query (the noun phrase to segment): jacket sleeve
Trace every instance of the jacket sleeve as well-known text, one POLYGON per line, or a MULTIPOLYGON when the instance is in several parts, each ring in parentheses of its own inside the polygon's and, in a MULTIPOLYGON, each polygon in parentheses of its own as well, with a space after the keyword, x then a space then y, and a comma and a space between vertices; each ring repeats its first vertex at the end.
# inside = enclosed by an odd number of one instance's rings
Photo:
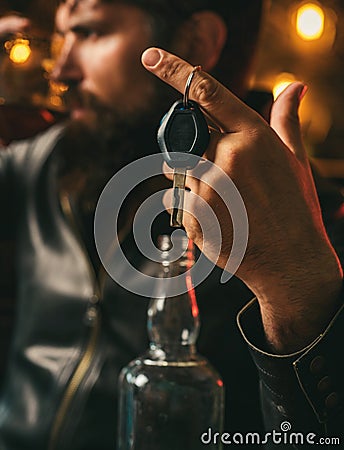
POLYGON ((21 178, 18 175, 18 167, 27 154, 30 147, 30 140, 25 140, 21 141, 15 141, 8 146, 0 149, 0 206, 1 210, 0 233, 0 240, 10 238, 12 239, 15 234, 15 227, 16 211, 18 208, 18 188, 21 182, 21 178))
POLYGON ((15 194, 12 188, 11 163, 11 151, 8 149, 0 149, 0 204, 1 210, 0 233, 0 387, 2 385, 14 323, 15 309, 15 301, 16 283, 14 263, 15 257, 15 246, 13 217, 15 198, 15 194))
POLYGON ((16 289, 17 285, 16 274, 16 248, 17 244, 16 225, 21 216, 20 212, 23 201, 21 193, 31 183, 27 182, 34 171, 33 167, 36 160, 40 160, 44 152, 48 153, 62 132, 62 127, 55 126, 35 138, 14 142, 9 146, 0 150, 0 205, 1 209, 0 232, 0 389, 3 380, 14 323, 16 306, 16 289))
POLYGON ((8 148, 1 148, 0 151, 0 199, 1 215, 2 219, 0 222, 0 228, 1 238, 5 237, 3 236, 11 229, 8 225, 9 219, 12 214, 13 206, 13 193, 11 171, 11 155, 12 151, 8 148))
POLYGON ((0 149, 0 205, 1 209, 0 232, 0 239, 9 234, 11 238, 15 233, 15 221, 19 218, 17 213, 23 201, 21 193, 27 190, 34 176, 37 167, 50 155, 56 144, 64 134, 65 124, 57 124, 29 139, 14 141, 7 147, 0 149))
MULTIPOLYGON (((340 354, 341 344, 344 338, 344 306, 340 309, 324 331, 309 345, 298 352, 287 355, 277 355, 269 353, 266 349, 263 327, 261 320, 258 302, 254 299, 238 314, 238 324, 241 332, 248 345, 259 374, 260 382, 261 404, 266 431, 272 431, 281 432, 285 430, 296 433, 302 433, 303 444, 300 448, 323 443, 322 439, 339 439, 344 443, 343 431, 344 427, 344 412, 343 408, 344 392, 344 360, 340 354)), ((274 448, 273 443, 270 439, 266 448, 274 448)), ((299 436, 299 445, 302 436, 299 436)))

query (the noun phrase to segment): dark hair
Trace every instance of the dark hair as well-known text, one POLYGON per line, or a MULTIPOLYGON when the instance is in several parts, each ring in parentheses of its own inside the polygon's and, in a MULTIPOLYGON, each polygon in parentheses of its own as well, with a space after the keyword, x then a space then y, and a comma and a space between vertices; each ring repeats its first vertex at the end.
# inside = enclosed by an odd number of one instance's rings
MULTIPOLYGON (((218 64, 213 71, 213 75, 224 84, 235 90, 237 86, 245 85, 256 47, 259 32, 264 0, 140 0, 121 0, 121 2, 138 6, 152 15, 159 46, 164 46, 168 49, 177 29, 196 12, 204 10, 214 11, 221 16, 227 25, 228 37, 218 64)), ((113 2, 117 0, 102 0, 108 2, 113 2)))
MULTIPOLYGON (((213 71, 213 75, 224 84, 235 90, 237 86, 245 85, 258 37, 264 0, 138 0, 100 0, 106 3, 121 3, 134 5, 149 13, 153 21, 153 28, 156 40, 156 45, 168 49, 179 28, 197 11, 208 10, 218 13, 226 23, 228 31, 228 37, 218 64, 213 71)), ((61 4, 66 0, 60 0, 61 4)), ((83 0, 75 0, 76 3, 83 0)))

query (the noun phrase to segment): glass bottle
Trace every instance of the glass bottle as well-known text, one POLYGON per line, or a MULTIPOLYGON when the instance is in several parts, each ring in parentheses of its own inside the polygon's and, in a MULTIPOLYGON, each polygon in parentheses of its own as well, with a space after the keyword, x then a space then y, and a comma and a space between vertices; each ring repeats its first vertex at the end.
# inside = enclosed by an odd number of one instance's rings
MULTIPOLYGON (((119 380, 120 399, 119 404, 119 417, 118 450, 205 450, 200 436, 210 431, 222 433, 223 423, 224 387, 220 376, 207 360, 196 352, 196 341, 199 333, 200 323, 195 293, 189 271, 194 261, 192 244, 185 235, 173 240, 173 250, 187 249, 178 261, 171 261, 171 241, 169 236, 162 236, 159 241, 162 252, 162 277, 169 280, 167 284, 157 282, 156 295, 150 300, 147 325, 150 344, 148 351, 128 364, 121 372, 119 380), (184 288, 182 294, 171 297, 166 294, 169 284, 179 282, 175 276, 181 274, 187 275, 183 278, 184 288)), ((207 442, 207 449, 222 449, 220 442, 207 442)))

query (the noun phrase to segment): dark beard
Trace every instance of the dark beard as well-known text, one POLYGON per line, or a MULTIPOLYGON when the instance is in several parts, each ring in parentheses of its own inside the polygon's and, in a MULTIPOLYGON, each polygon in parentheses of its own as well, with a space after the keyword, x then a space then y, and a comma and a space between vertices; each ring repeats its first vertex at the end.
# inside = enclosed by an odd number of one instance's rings
POLYGON ((61 180, 68 180, 68 190, 73 190, 71 184, 79 185, 77 178, 81 175, 85 180, 84 184, 78 194, 81 203, 88 209, 94 209, 96 203, 102 190, 110 178, 120 169, 134 160, 159 151, 156 139, 156 134, 161 118, 178 95, 174 90, 158 80, 155 80, 154 98, 140 110, 130 114, 124 114, 119 107, 112 109, 103 106, 93 96, 89 95, 84 100, 96 113, 96 123, 91 127, 77 121, 71 121, 67 127, 65 135, 59 146, 59 175, 61 180))

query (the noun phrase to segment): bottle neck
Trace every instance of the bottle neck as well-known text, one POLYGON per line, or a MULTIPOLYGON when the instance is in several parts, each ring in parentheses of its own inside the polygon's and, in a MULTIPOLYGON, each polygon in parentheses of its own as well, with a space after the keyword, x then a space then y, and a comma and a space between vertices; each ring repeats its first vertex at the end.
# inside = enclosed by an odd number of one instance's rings
POLYGON ((194 289, 191 277, 190 270, 194 262, 194 258, 191 244, 188 249, 181 258, 173 262, 168 262, 168 254, 162 264, 163 268, 162 280, 166 289, 157 289, 158 294, 156 298, 151 299, 148 310, 148 333, 150 340, 150 350, 156 354, 169 359, 185 359, 196 355, 196 343, 199 333, 200 324, 198 308, 194 289), (164 294, 169 283, 180 284, 180 289, 181 294, 171 297, 164 294))

